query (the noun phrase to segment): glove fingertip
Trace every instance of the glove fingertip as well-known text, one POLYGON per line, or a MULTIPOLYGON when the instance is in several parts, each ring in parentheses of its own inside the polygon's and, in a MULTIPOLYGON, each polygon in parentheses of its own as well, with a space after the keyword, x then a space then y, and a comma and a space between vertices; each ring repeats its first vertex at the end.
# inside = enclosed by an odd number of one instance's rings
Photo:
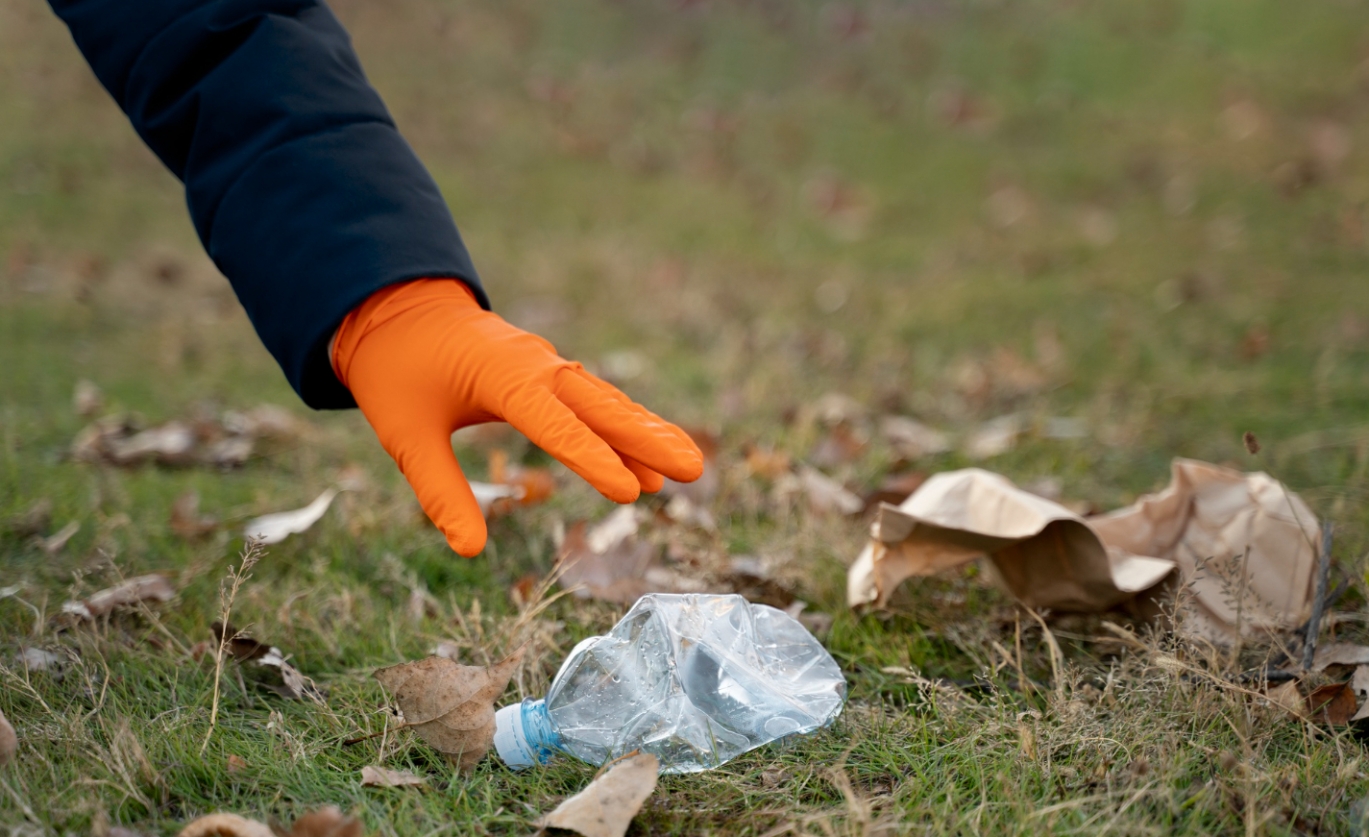
POLYGON ((596 486, 602 495, 613 502, 626 505, 636 502, 641 494, 641 487, 634 476, 631 486, 625 484, 621 486, 596 486))
POLYGON ((483 516, 468 517, 464 516, 460 520, 444 522, 440 527, 450 548, 455 552, 466 558, 473 558, 482 552, 487 542, 488 530, 483 516))
POLYGON ((649 475, 645 476, 639 476, 639 481, 642 493, 654 494, 660 491, 664 486, 665 479, 663 475, 653 472, 649 475))
POLYGON ((703 474, 706 467, 706 462, 702 455, 696 451, 678 453, 666 466, 660 468, 661 473, 673 480, 683 483, 690 483, 700 478, 703 474))
POLYGON ((483 551, 487 539, 482 533, 479 537, 473 536, 469 533, 446 534, 447 543, 452 550, 465 558, 474 558, 483 551))

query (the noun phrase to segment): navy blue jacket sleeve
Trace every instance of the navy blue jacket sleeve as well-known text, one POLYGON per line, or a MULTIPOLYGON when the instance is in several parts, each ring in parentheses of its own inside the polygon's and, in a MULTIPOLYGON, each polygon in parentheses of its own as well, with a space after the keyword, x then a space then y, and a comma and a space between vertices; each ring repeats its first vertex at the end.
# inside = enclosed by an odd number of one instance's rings
POLYGON ((369 86, 343 27, 321 0, 49 0, 94 71, 152 150, 184 184, 192 221, 209 255, 233 286, 258 333, 304 401, 315 408, 350 407, 356 403, 332 373, 326 349, 330 335, 348 312, 381 286, 418 277, 455 277, 469 284, 483 306, 489 306, 469 256, 435 183, 398 131, 377 93, 369 86))

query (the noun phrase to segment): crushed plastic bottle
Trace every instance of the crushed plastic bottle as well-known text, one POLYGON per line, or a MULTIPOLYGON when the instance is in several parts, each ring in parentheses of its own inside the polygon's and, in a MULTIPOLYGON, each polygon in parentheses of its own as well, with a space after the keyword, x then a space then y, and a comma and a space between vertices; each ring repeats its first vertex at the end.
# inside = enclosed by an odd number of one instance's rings
POLYGON ((575 646, 543 699, 528 699, 497 711, 494 747, 505 763, 516 770, 547 761, 560 751, 597 765, 638 749, 658 756, 663 772, 688 773, 714 768, 743 753, 786 736, 811 732, 831 723, 843 708, 847 686, 839 666, 822 646, 797 620, 772 607, 749 603, 739 595, 653 594, 642 597, 607 635, 588 639, 575 646))

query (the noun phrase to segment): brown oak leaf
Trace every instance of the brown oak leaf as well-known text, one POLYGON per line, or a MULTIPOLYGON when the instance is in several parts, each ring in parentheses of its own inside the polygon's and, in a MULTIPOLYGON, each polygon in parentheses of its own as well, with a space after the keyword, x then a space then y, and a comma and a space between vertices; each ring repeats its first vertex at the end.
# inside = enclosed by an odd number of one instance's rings
POLYGON ((1332 725, 1344 725, 1350 723, 1356 714, 1359 702, 1354 689, 1349 683, 1333 683, 1316 688, 1307 696, 1307 706, 1313 720, 1332 725))
POLYGON ((272 830, 277 837, 363 837, 362 825, 359 820, 345 816, 336 806, 327 806, 316 811, 306 814, 295 821, 292 828, 287 832, 282 826, 273 823, 272 830))
POLYGON ((425 741, 458 765, 462 771, 469 771, 481 760, 492 745, 495 726, 494 702, 502 694, 524 655, 522 647, 509 656, 489 667, 463 665, 445 657, 433 656, 417 661, 390 666, 376 671, 374 677, 395 697, 407 725, 425 741))
POLYGON ((650 753, 636 752, 612 763, 578 794, 567 799, 537 824, 544 829, 561 829, 589 837, 623 837, 632 820, 656 786, 660 767, 658 759, 650 753))

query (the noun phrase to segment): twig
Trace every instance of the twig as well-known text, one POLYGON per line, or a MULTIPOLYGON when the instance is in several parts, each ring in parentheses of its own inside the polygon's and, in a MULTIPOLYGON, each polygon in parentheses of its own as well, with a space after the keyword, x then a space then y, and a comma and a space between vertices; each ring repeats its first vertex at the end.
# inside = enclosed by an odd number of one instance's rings
POLYGON ((1333 538, 1333 524, 1329 521, 1323 521, 1322 538, 1315 595, 1311 614, 1305 634, 1303 652, 1303 670, 1310 671, 1313 663, 1318 636, 1326 602, 1329 583, 1331 550, 1333 538))
POLYGON ((265 553, 263 545, 259 540, 249 537, 244 545, 238 567, 229 569, 228 579, 231 583, 226 591, 222 583, 220 589, 221 611, 221 623, 224 629, 219 632, 219 641, 216 647, 215 670, 210 721, 200 752, 204 754, 216 726, 220 700, 220 693, 225 651, 228 643, 234 638, 229 629, 229 621, 234 600, 241 586, 250 576, 250 571, 265 553))

